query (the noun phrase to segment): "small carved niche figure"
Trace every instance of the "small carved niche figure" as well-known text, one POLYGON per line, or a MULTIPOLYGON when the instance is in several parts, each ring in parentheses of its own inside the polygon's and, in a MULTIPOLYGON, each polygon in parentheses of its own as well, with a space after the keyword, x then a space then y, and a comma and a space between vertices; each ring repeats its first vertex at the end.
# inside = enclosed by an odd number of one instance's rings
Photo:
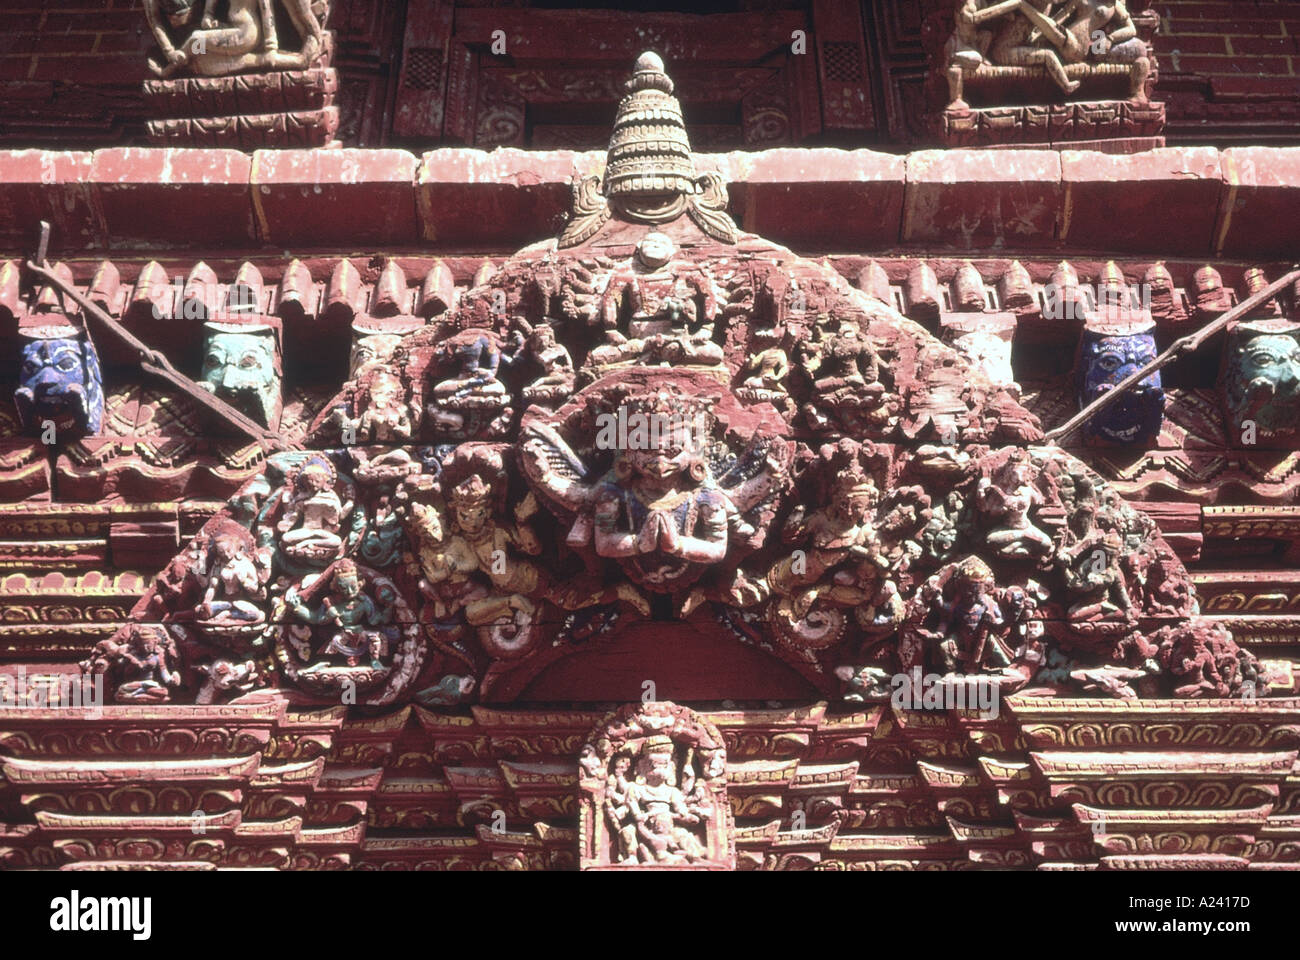
POLYGON ((527 338, 527 355, 542 373, 524 388, 522 394, 525 401, 548 407, 553 409, 570 396, 573 390, 575 379, 575 372, 571 355, 565 347, 557 342, 553 328, 548 324, 541 324, 533 329, 527 338))
POLYGON ((502 435, 508 427, 511 414, 510 397, 505 386, 497 376, 502 357, 498 340, 487 331, 467 330, 450 338, 443 349, 444 365, 449 362, 454 368, 452 375, 436 383, 433 387, 426 411, 426 422, 438 436, 454 439, 469 439, 502 435))
POLYGON ((405 388, 399 375, 387 365, 377 363, 366 367, 357 378, 357 388, 354 394, 354 406, 358 415, 354 417, 342 416, 341 421, 345 439, 350 435, 359 444, 387 444, 400 443, 410 440, 413 432, 411 414, 406 398, 405 388))
POLYGON ((1034 469, 1028 455, 1013 452, 996 470, 994 475, 980 478, 976 492, 976 506, 987 527, 985 540, 998 556, 1008 558, 1045 558, 1053 549, 1053 539, 1032 522, 1031 513, 1046 502, 1043 494, 1033 483, 1034 469))
POLYGON ((344 525, 354 510, 352 485, 341 481, 333 464, 325 456, 317 454, 309 457, 289 475, 283 488, 272 495, 262 515, 271 524, 270 531, 284 556, 292 561, 319 569, 341 555, 344 549, 344 525))
POLYGON ((227 0, 224 23, 216 18, 218 0, 144 0, 143 5, 147 21, 164 57, 162 65, 150 59, 149 66, 155 76, 166 78, 185 68, 199 76, 218 76, 257 70, 292 70, 308 68, 320 55, 324 39, 320 16, 328 11, 328 4, 322 0, 279 0, 300 38, 301 50, 282 51, 275 19, 276 7, 274 0, 227 0))
POLYGON ((725 749, 716 727, 677 704, 660 702, 626 707, 607 718, 605 724, 590 737, 579 763, 580 778, 582 850, 580 860, 582 869, 656 867, 730 869, 735 862, 730 840, 731 814, 725 791, 725 749))
POLYGON ((820 315, 816 321, 813 339, 801 342, 795 351, 795 361, 811 385, 811 394, 801 407, 805 420, 812 429, 825 433, 842 433, 849 436, 877 435, 889 421, 891 398, 881 378, 881 364, 878 354, 854 317, 840 317, 837 323, 828 315, 820 315))
POLYGON ((163 626, 132 623, 107 640, 100 641, 93 649, 90 657, 79 665, 83 675, 106 675, 114 689, 114 700, 119 703, 166 703, 171 700, 172 690, 181 685, 180 660, 175 642, 163 626))
POLYGON ((791 404, 786 382, 790 369, 789 357, 782 345, 786 331, 786 323, 777 318, 770 326, 756 328, 753 332, 750 355, 741 371, 739 384, 735 388, 736 396, 749 403, 768 402, 784 413, 788 411, 791 404))
POLYGON ((200 552, 196 572, 205 591, 195 612, 197 624, 207 633, 240 635, 257 631, 267 618, 259 603, 266 599, 266 585, 269 574, 268 558, 256 551, 251 533, 234 521, 214 522, 212 532, 204 531, 200 536, 200 552))

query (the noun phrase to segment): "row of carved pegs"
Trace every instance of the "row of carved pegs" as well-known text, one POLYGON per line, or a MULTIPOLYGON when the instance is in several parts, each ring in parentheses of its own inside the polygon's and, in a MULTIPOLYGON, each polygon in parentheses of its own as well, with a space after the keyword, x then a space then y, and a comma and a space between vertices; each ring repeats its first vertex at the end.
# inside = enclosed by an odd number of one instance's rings
MULTIPOLYGON (((1086 282, 1070 261, 1060 261, 1044 282, 1036 282, 1020 260, 1014 260, 996 276, 985 277, 970 259, 961 262, 949 280, 942 282, 933 266, 925 260, 916 260, 900 283, 894 283, 885 267, 873 259, 857 273, 858 288, 917 321, 929 324, 945 313, 1011 312, 1019 315, 1045 314, 1054 298, 1056 307, 1077 306, 1075 312, 1062 308, 1061 315, 1080 317, 1103 301, 1110 305, 1136 306, 1149 311, 1152 319, 1165 325, 1207 321, 1267 286, 1270 280, 1262 267, 1254 266, 1242 271, 1240 290, 1225 283, 1220 271, 1208 263, 1197 269, 1179 286, 1164 260, 1148 266, 1139 279, 1129 278, 1114 260, 1107 262, 1093 283, 1086 282)), ((1283 304, 1276 297, 1259 308, 1252 318, 1284 316, 1283 304)), ((1292 292, 1292 303, 1300 304, 1300 283, 1292 292)))
MULTIPOLYGON (((75 284, 73 270, 65 263, 54 264, 54 271, 107 313, 127 321, 178 318, 202 320, 244 315, 278 316, 285 320, 326 319, 349 321, 355 316, 387 317, 405 315, 432 319, 453 308, 459 295, 453 272, 442 260, 434 260, 417 287, 409 284, 405 269, 394 259, 370 262, 364 273, 347 257, 336 261, 326 280, 316 281, 309 266, 296 258, 286 265, 278 282, 268 284, 256 264, 244 261, 229 282, 222 282, 207 262, 196 263, 184 277, 169 277, 166 267, 154 260, 141 267, 133 283, 123 280, 120 268, 110 260, 100 261, 86 284, 75 284)), ((61 293, 51 285, 41 286, 32 298, 24 298, 21 268, 13 261, 0 262, 0 319, 8 321, 47 314, 76 313, 65 307, 61 293)), ((490 260, 484 259, 474 275, 473 286, 486 281, 496 269, 490 260)))

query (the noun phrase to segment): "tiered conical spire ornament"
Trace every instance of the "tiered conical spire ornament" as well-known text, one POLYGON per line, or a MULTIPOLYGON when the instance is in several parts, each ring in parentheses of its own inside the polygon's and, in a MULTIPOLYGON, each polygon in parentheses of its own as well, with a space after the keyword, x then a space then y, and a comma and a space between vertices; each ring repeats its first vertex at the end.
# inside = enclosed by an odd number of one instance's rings
POLYGON ((735 243, 738 229, 726 212, 727 198, 725 186, 716 172, 695 176, 690 147, 679 101, 672 95, 674 87, 659 56, 649 51, 639 56, 617 112, 609 146, 604 180, 594 174, 573 182, 573 212, 558 244, 562 248, 578 245, 594 235, 613 214, 637 223, 664 224, 686 214, 709 236, 726 243, 735 243))

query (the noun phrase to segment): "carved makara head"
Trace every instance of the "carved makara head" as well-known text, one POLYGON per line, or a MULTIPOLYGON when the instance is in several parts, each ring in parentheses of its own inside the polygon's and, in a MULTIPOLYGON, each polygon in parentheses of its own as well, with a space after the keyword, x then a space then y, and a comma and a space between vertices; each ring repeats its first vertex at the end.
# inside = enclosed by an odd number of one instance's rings
POLYGON ((59 336, 34 340, 23 346, 18 388, 15 392, 15 402, 20 419, 29 432, 42 432, 47 422, 54 422, 56 430, 72 430, 84 433, 97 433, 101 428, 104 405, 101 376, 97 355, 91 341, 71 336, 59 336))
POLYGON ((1259 321, 1239 324, 1229 334, 1223 377, 1223 387, 1228 419, 1226 426, 1228 436, 1241 438, 1243 445, 1248 445, 1258 437, 1294 434, 1300 424, 1300 324, 1283 321, 1259 321))
POLYGON ((281 408, 281 366, 277 331, 270 325, 207 323, 200 385, 262 425, 275 429, 278 425, 281 408))
MULTIPOLYGON (((1127 378, 1155 359, 1157 351, 1151 322, 1124 328, 1085 328, 1082 336, 1077 374, 1079 405, 1083 407, 1115 388, 1127 378)), ((1127 390, 1122 398, 1093 417, 1088 424, 1088 435, 1091 440, 1105 444, 1131 444, 1151 441, 1158 435, 1163 417, 1164 394, 1158 370, 1127 390)))

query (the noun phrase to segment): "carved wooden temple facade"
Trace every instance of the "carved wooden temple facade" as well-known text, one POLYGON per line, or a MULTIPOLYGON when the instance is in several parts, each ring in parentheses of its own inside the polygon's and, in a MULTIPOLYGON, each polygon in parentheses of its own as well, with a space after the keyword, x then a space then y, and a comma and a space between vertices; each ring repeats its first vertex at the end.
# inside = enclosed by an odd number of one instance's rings
POLYGON ((36 52, 0 55, 0 281, 0 781, 0 869, 934 869, 1290 869, 1300 867, 1300 513, 1300 146, 1294 146, 1300 4, 1057 0, 789 0, 639 4, 636 12, 557 2, 450 0, 135 0, 106 11, 33 3, 9 24, 36 52))

